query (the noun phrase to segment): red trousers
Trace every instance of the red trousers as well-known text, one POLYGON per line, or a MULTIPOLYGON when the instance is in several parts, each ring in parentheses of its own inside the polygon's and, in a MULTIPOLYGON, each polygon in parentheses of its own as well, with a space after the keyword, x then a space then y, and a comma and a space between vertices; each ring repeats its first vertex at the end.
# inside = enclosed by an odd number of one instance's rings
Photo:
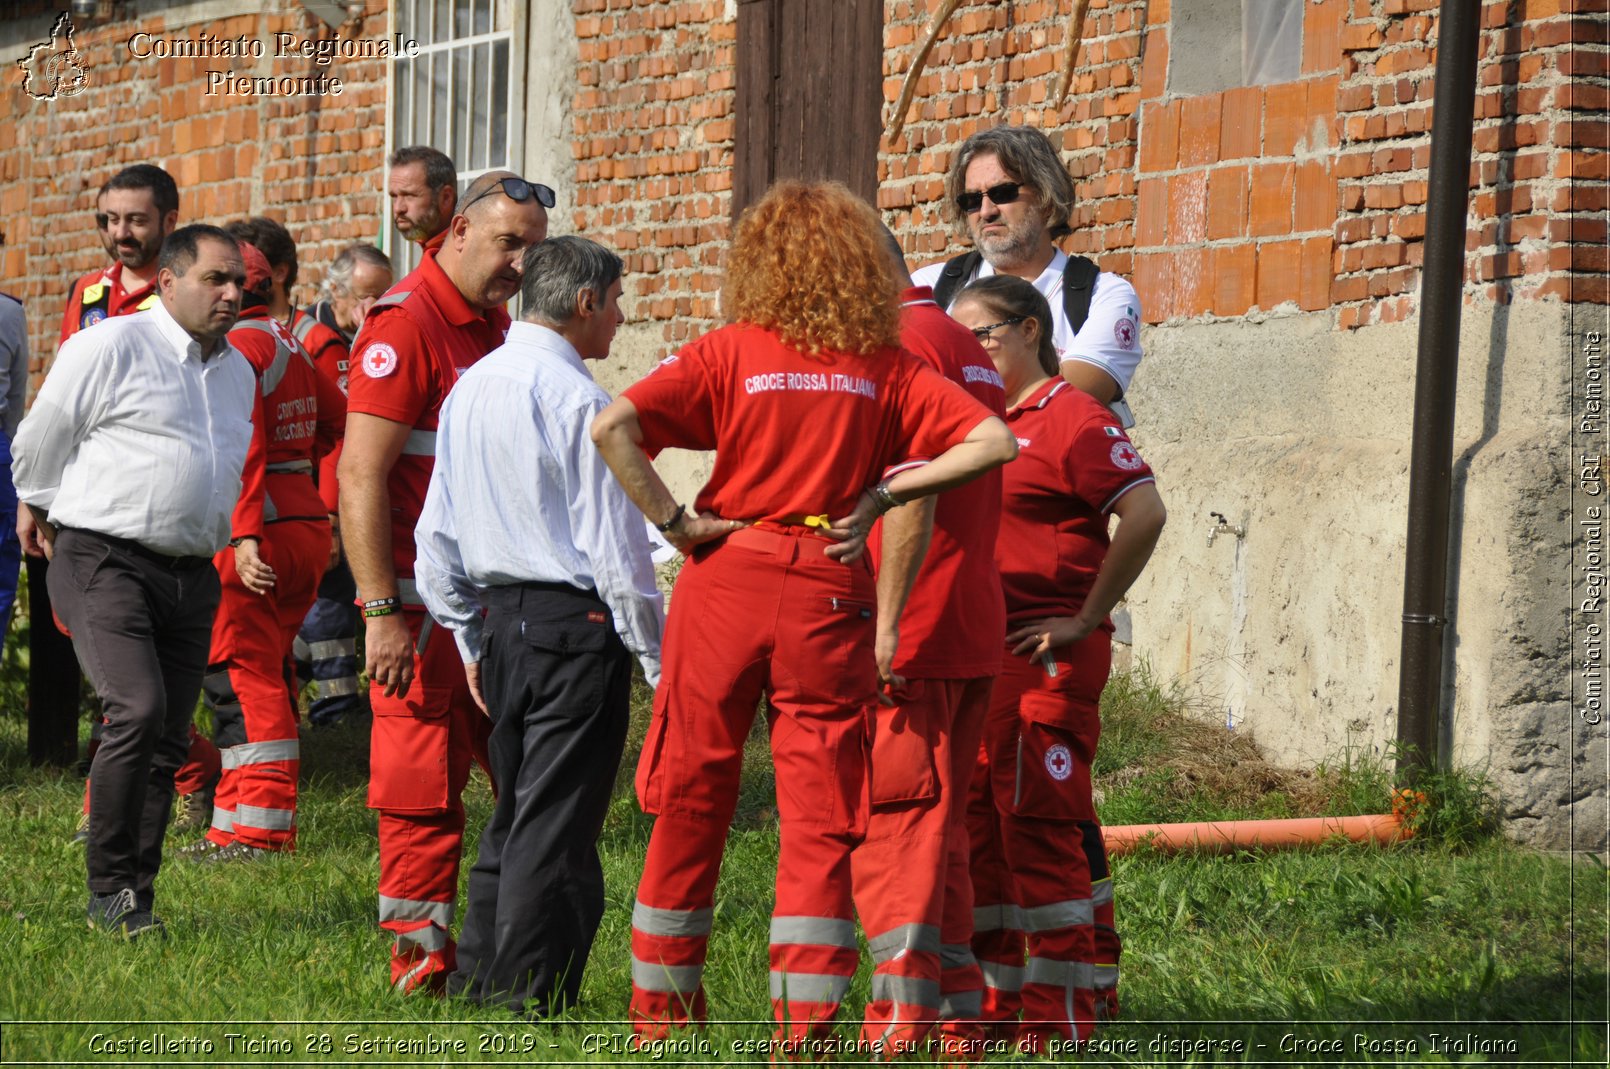
POLYGON ((938 1017, 977 1019, 981 977, 970 948, 972 895, 965 824, 966 803, 994 678, 912 680, 892 694, 895 706, 874 705, 870 767, 870 807, 866 837, 852 856, 854 894, 875 966, 861 1039, 869 1046, 879 1045, 887 1058, 917 1050, 938 1017))
POLYGON ((268 525, 259 549, 262 559, 276 572, 276 585, 264 595, 247 588, 235 568, 234 549, 226 548, 214 559, 221 583, 220 605, 213 627, 207 695, 220 721, 238 715, 241 728, 225 736, 232 743, 221 751, 222 773, 215 796, 213 822, 207 837, 222 846, 239 839, 251 846, 279 850, 294 849, 299 750, 296 695, 288 688, 283 667, 297 632, 314 598, 330 551, 331 531, 327 520, 282 522, 268 525))
POLYGON ((379 924, 395 936, 391 954, 391 980, 396 989, 406 992, 422 986, 438 987, 456 965, 456 945, 450 934, 455 910, 465 817, 461 799, 473 761, 489 772, 487 753, 489 722, 470 697, 463 664, 451 632, 438 627, 423 610, 408 608, 404 612, 415 643, 413 681, 405 697, 385 696, 381 687, 372 686, 371 778, 367 804, 379 812, 379 924))
POLYGON ((851 850, 866 832, 867 709, 875 700, 876 672, 873 656, 875 588, 866 562, 848 566, 822 556, 827 542, 791 531, 747 527, 695 552, 678 577, 665 640, 665 670, 635 781, 643 811, 657 815, 633 912, 631 1018, 639 1035, 652 1036, 706 1017, 703 975, 716 880, 737 797, 743 750, 759 701, 766 698, 781 834, 770 942, 770 990, 780 1038, 799 1041, 827 1033, 859 961, 851 891, 851 850))
MULTIPOLYGON (((1022 1011, 1017 1037, 1021 1048, 1042 1053, 1049 1038, 1088 1040, 1095 1024, 1095 894, 1084 829, 1093 828, 1096 850, 1101 846, 1091 793, 1091 765, 1100 735, 1099 698, 1110 670, 1110 637, 1100 630, 1079 643, 1056 651, 1057 676, 1051 677, 1039 658, 1009 657, 994 691, 968 807, 974 904, 973 950, 983 971, 982 1019, 1006 1026, 1022 1011)), ((1116 967, 1116 944, 1108 964, 1116 967)), ((1104 852, 1098 861, 1105 876, 1104 852)))

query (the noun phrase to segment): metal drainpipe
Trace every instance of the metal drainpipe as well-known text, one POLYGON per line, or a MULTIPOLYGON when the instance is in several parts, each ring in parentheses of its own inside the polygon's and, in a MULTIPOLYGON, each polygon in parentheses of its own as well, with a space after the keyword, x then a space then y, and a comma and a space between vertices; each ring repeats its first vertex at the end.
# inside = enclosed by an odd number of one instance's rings
POLYGON ((1442 0, 1438 21, 1427 220, 1414 411, 1400 671, 1398 729, 1400 778, 1411 782, 1420 771, 1436 768, 1446 620, 1454 417, 1464 273, 1470 162, 1481 6, 1465 0, 1442 0))

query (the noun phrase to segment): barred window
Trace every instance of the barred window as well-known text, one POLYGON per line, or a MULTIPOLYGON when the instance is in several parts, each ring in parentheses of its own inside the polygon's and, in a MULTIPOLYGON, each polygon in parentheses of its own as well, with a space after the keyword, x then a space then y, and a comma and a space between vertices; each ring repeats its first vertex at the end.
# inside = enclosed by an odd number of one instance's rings
MULTIPOLYGON (((392 63, 387 153, 406 145, 426 145, 441 150, 454 160, 461 190, 474 178, 492 169, 510 168, 518 150, 521 97, 509 76, 517 60, 517 21, 522 21, 513 0, 396 0, 393 6, 395 32, 419 43, 416 55, 399 57, 392 63)), ((387 223, 388 250, 404 273, 417 266, 420 251, 387 223)))

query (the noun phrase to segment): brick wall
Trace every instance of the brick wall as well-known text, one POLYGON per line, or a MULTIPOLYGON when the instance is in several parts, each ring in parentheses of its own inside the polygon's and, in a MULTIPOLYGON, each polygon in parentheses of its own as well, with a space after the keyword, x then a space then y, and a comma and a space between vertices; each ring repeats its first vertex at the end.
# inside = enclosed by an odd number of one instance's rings
MULTIPOLYGON (((1060 0, 972 0, 958 8, 929 58, 900 140, 881 154, 879 206, 915 262, 956 254, 964 248, 941 212, 942 178, 954 147, 979 128, 1010 121, 1044 128, 1075 176, 1079 205, 1067 246, 1136 281, 1148 322, 1329 312, 1343 329, 1412 315, 1422 260, 1437 0, 1322 0, 1305 2, 1300 77, 1287 83, 1183 97, 1168 91, 1171 0, 1091 0, 1070 98, 1054 105, 1069 4, 1060 0)), ((574 103, 580 190, 576 224, 634 251, 634 316, 660 321, 671 344, 711 324, 729 204, 734 27, 721 3, 576 0, 584 84, 574 103)), ((1472 202, 1469 296, 1604 300, 1606 30, 1589 20, 1607 0, 1502 0, 1484 4, 1472 202)), ((891 107, 939 0, 887 0, 885 26, 885 113, 891 107)))
MULTIPOLYGON (((283 30, 304 37, 326 36, 329 30, 290 0, 267 0, 261 12, 195 26, 169 27, 162 11, 77 28, 73 40, 87 67, 87 87, 78 95, 50 100, 30 99, 9 75, 0 102, 0 211, 5 233, 0 249, 0 287, 25 299, 35 371, 54 350, 68 288, 73 278, 106 262, 91 220, 96 190, 119 169, 133 162, 155 162, 173 174, 181 190, 181 222, 224 222, 249 214, 265 214, 285 222, 299 246, 298 302, 310 299, 324 267, 345 243, 378 239, 381 225, 385 105, 385 63, 338 59, 325 68, 303 59, 273 59, 273 33, 283 30), (267 60, 134 58, 126 44, 139 31, 170 37, 246 37, 267 42, 267 60), (276 76, 338 75, 344 86, 340 96, 247 97, 205 93, 207 69, 276 76)), ((55 17, 56 4, 29 2, 15 18, 36 22, 43 41, 55 17)), ((382 39, 387 31, 384 8, 346 29, 345 36, 382 39)))

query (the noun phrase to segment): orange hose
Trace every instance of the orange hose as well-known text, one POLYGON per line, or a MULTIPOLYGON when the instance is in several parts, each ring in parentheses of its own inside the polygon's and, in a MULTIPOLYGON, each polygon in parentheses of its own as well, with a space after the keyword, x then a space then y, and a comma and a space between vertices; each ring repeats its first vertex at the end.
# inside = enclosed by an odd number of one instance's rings
POLYGON ((1182 823, 1103 827, 1103 834, 1108 855, 1127 854, 1142 844, 1167 852, 1187 850, 1210 853, 1226 853, 1244 849, 1277 849, 1322 843, 1340 838, 1358 842, 1388 844, 1412 836, 1413 832, 1396 813, 1362 816, 1182 823))

